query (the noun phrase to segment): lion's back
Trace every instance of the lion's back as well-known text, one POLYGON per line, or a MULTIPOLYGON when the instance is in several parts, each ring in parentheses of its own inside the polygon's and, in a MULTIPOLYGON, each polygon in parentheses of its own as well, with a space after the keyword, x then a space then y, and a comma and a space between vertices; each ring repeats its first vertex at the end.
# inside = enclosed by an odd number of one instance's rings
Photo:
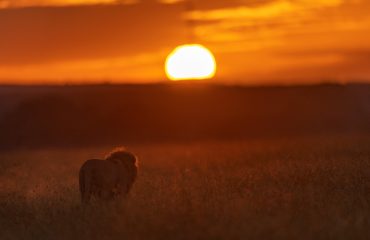
POLYGON ((111 174, 106 168, 106 164, 107 165, 104 160, 96 159, 91 159, 89 160, 88 160, 81 166, 79 174, 79 180, 80 190, 81 194, 89 193, 93 193, 99 191, 99 189, 104 189, 108 187, 112 181, 108 179, 112 176, 108 176, 111 174))
POLYGON ((83 165, 81 167, 79 173, 80 177, 84 175, 88 175, 92 174, 100 169, 104 164, 103 160, 97 159, 90 159, 86 161, 85 161, 83 165))
POLYGON ((116 174, 117 169, 111 164, 106 164, 108 163, 104 160, 96 159, 90 159, 85 162, 82 166, 80 170, 80 179, 83 178, 82 180, 87 182, 89 184, 93 184, 97 186, 95 187, 106 187, 113 184, 114 181, 117 176, 117 172, 116 174))

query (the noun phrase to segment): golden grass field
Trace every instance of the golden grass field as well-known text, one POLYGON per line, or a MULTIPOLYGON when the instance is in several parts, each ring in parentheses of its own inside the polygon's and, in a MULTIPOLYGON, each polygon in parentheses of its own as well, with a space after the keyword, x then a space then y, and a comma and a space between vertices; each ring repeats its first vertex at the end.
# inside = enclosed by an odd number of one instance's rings
POLYGON ((101 157, 112 148, 106 147, 95 149, 68 149, 26 150, 0 153, 0 239, 206 239, 370 239, 370 137, 332 136, 301 139, 260 140, 239 142, 202 142, 187 144, 132 145, 127 148, 139 156, 140 162, 139 176, 128 199, 124 202, 107 205, 95 204, 87 208, 81 208, 78 189, 78 170, 83 161, 89 158, 101 157))

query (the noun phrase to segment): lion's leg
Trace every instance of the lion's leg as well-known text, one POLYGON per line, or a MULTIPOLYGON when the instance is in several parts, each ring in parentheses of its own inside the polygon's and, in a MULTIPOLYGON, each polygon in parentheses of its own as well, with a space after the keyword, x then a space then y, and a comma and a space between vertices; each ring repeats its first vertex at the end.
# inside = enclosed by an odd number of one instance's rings
POLYGON ((100 199, 105 201, 109 201, 114 199, 114 195, 113 191, 107 190, 101 190, 99 193, 99 197, 100 199))
POLYGON ((127 183, 126 188, 126 195, 130 192, 132 185, 132 183, 127 183))
POLYGON ((90 202, 91 196, 91 192, 89 191, 90 192, 85 192, 81 194, 81 199, 82 203, 87 204, 90 202))

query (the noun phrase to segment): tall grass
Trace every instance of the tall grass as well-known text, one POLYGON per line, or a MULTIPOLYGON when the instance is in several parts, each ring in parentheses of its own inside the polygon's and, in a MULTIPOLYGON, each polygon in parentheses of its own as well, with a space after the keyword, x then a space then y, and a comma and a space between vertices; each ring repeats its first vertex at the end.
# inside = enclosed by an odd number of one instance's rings
POLYGON ((109 149, 69 149, 27 150, 0 153, 0 239, 370 239, 370 138, 338 138, 322 138, 218 143, 204 142, 189 144, 127 146, 140 157, 140 173, 128 200, 107 205, 97 203, 85 208, 80 205, 77 176, 80 165, 88 158, 103 157, 109 149))

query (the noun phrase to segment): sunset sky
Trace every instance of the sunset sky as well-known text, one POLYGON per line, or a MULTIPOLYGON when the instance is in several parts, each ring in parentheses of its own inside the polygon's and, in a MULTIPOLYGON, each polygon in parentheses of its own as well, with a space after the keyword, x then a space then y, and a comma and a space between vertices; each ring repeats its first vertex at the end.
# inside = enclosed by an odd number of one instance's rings
POLYGON ((325 81, 348 82, 370 81, 370 0, 192 0, 193 9, 189 9, 183 1, 173 0, 6 0, 0 0, 0 83, 65 83, 102 82, 152 82, 166 79, 163 65, 168 54, 177 46, 189 42, 189 32, 193 31, 195 42, 207 46, 214 54, 218 63, 217 75, 212 81, 225 83, 258 84, 280 83, 287 84, 313 83, 325 81), (194 23, 192 29, 185 23, 190 19, 194 23))

